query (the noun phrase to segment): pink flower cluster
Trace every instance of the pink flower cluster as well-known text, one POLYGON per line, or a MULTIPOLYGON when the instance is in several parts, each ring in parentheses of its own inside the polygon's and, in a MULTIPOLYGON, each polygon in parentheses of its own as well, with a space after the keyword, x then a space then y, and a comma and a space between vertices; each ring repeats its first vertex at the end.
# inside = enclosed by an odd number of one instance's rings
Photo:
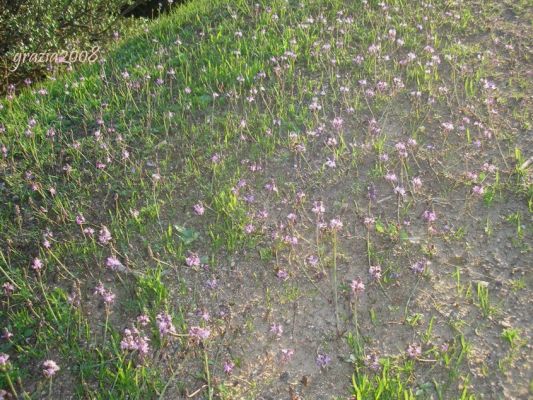
POLYGON ((140 333, 138 329, 134 328, 130 329, 124 329, 124 335, 121 341, 120 346, 122 350, 127 350, 138 351, 140 356, 143 357, 148 354, 150 349, 149 344, 149 339, 145 336, 140 333))
POLYGON ((171 316, 167 313, 161 313, 156 316, 156 321, 161 337, 164 337, 169 335, 176 334, 176 330, 174 325, 173 325, 171 316))
POLYGON ((43 374, 46 378, 50 378, 54 376, 60 369, 60 368, 55 361, 51 360, 45 360, 43 364, 43 374))
POLYGON ((99 282, 99 283, 95 289, 94 294, 101 296, 101 297, 103 301, 106 305, 110 305, 114 303, 116 297, 114 293, 110 291, 105 288, 102 282, 99 282))

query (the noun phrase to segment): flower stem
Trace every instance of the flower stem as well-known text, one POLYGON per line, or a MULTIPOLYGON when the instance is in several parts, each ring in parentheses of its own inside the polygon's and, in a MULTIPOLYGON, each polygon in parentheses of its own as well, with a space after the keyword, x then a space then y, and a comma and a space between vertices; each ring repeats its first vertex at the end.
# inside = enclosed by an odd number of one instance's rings
POLYGON ((334 293, 335 307, 335 311, 336 325, 337 333, 338 335, 340 331, 340 327, 338 311, 338 305, 337 282, 337 246, 336 233, 337 232, 333 231, 333 285, 334 293))
POLYGON ((8 386, 11 392, 14 396, 16 398, 18 398, 18 395, 16 390, 14 386, 8 371, 5 371, 5 375, 8 386))
POLYGON ((208 388, 208 399, 211 400, 213 399, 213 390, 211 386, 211 382, 210 375, 208 360, 207 351, 205 347, 205 345, 203 349, 204 357, 204 364, 206 377, 208 388))
POLYGON ((105 307, 106 311, 105 309, 106 316, 104 330, 103 342, 103 346, 105 346, 107 334, 109 318, 109 312, 107 304, 105 307))

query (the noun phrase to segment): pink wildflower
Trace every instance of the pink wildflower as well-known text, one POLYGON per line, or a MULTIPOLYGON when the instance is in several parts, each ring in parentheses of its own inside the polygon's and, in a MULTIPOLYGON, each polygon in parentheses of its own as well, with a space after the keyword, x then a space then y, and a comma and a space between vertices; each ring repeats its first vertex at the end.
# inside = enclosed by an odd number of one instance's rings
POLYGON ((193 341, 198 343, 202 341, 204 341, 208 339, 211 333, 209 328, 200 328, 202 327, 194 326, 196 327, 191 327, 189 330, 189 334, 191 338, 193 341))
POLYGON ((110 232, 106 226, 102 226, 102 228, 99 233, 99 241, 102 245, 106 245, 108 243, 112 240, 112 237, 110 232))
POLYGON ((421 351, 421 346, 417 343, 413 343, 409 345, 406 352, 407 352, 408 357, 413 359, 416 358, 421 355, 422 349, 421 351))
POLYGON ((196 214, 200 216, 204 214, 205 210, 205 209, 202 203, 201 202, 194 205, 193 208, 196 214))
POLYGON ((197 253, 189 252, 189 254, 185 261, 186 261, 187 266, 192 267, 197 267, 201 265, 201 261, 200 258, 197 253))
POLYGON ((32 269, 34 269, 36 271, 40 271, 43 267, 43 262, 38 258, 34 258, 32 264, 32 269))
POLYGON ((161 337, 167 336, 167 335, 176 333, 175 327, 173 324, 172 319, 170 315, 166 313, 161 313, 156 316, 156 323, 158 327, 161 337))
POLYGON ((282 362, 286 362, 290 361, 290 360, 294 354, 294 350, 292 349, 282 349, 281 352, 281 360, 282 362))
POLYGON ((225 361, 223 365, 223 369, 226 374, 230 375, 232 372, 235 366, 235 364, 231 361, 225 361))
POLYGON ((60 369, 60 368, 55 361, 51 360, 46 360, 43 364, 43 374, 46 378, 50 378, 54 376, 60 369))
POLYGON ((363 293, 365 289, 365 285, 364 284, 360 278, 353 279, 350 286, 352 290, 352 295, 353 293, 356 297, 357 296, 363 293))
POLYGON ((106 259, 106 265, 110 270, 115 271, 120 270, 125 268, 123 264, 121 263, 119 259, 114 256, 111 256, 106 259))
POLYGON ((369 274, 370 274, 373 280, 378 281, 381 279, 382 273, 381 266, 379 265, 375 265, 377 266, 370 266, 369 270, 369 274))

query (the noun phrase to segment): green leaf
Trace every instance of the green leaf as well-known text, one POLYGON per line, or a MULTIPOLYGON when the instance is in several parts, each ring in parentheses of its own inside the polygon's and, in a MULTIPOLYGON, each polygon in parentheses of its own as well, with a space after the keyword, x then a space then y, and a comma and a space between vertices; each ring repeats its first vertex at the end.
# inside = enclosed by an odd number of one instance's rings
POLYGON ((186 228, 178 225, 174 225, 174 227, 178 233, 178 236, 186 246, 192 243, 200 237, 199 232, 191 228, 186 228))

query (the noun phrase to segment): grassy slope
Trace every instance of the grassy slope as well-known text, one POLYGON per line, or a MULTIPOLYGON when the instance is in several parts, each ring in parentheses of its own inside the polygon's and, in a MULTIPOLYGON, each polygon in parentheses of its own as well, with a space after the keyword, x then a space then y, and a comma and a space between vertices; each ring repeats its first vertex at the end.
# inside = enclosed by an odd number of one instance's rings
MULTIPOLYGON (((73 73, 44 84, 46 95, 28 91, 3 105, 0 120, 7 130, 0 138, 9 153, 1 161, 1 262, 3 280, 16 286, 15 294, 3 300, 2 323, 15 335, 0 348, 11 356, 8 372, 0 379, 4 388, 10 379, 18 392, 27 391, 37 397, 48 390, 48 381, 40 378, 42 360, 54 358, 62 368, 51 389, 57 399, 72 393, 89 398, 150 398, 160 396, 170 375, 178 379, 175 390, 189 393, 202 382, 233 399, 218 362, 207 375, 201 350, 183 338, 162 338, 154 322, 156 314, 169 311, 180 334, 203 322, 190 317, 202 301, 201 280, 211 275, 183 267, 190 251, 198 252, 214 271, 236 250, 261 248, 261 257, 269 261, 286 252, 289 265, 304 255, 280 242, 271 248, 267 229, 259 233, 257 213, 262 207, 247 203, 234 189, 241 178, 259 193, 272 176, 277 179, 281 195, 268 198, 258 195, 267 208, 280 198, 293 198, 298 189, 306 189, 308 210, 314 199, 329 198, 328 215, 348 215, 345 204, 354 199, 358 221, 366 211, 366 185, 395 168, 410 189, 406 176, 425 175, 425 183, 439 178, 446 182, 443 189, 429 185, 428 192, 400 207, 395 203, 377 212, 379 228, 368 241, 368 261, 383 263, 387 290, 395 284, 391 276, 411 260, 431 256, 431 233, 420 247, 399 245, 400 213, 406 217, 436 204, 432 199, 456 190, 470 201, 473 182, 452 179, 466 168, 457 155, 469 149, 471 138, 451 136, 450 143, 435 137, 443 121, 460 125, 459 111, 471 104, 469 116, 491 127, 499 142, 483 139, 482 130, 470 129, 501 169, 500 183, 486 177, 486 193, 503 193, 519 205, 512 209, 527 219, 527 172, 513 169, 524 162, 513 149, 525 147, 519 133, 528 129, 528 116, 519 103, 530 88, 516 75, 517 92, 500 96, 518 104, 510 110, 517 125, 506 131, 504 123, 485 110, 481 80, 498 72, 487 57, 477 60, 478 45, 457 46, 453 38, 475 32, 473 7, 438 4, 431 10, 398 1, 392 2, 389 22, 375 2, 361 13, 362 4, 343 5, 340 1, 310 2, 287 9, 284 2, 266 2, 257 9, 246 2, 195 1, 156 22, 148 32, 122 42, 101 65, 82 66, 73 73), (392 155, 398 137, 414 138, 422 145, 438 142, 445 167, 432 162, 432 154, 421 151, 416 163, 380 162, 378 156, 387 151, 392 155), (151 352, 144 362, 119 348, 123 332, 143 312, 153 320, 143 331, 151 340, 151 352), (401 77, 407 87, 367 98, 357 82, 362 79, 393 85, 393 77, 401 77), (404 68, 397 63, 413 50, 425 62, 431 58, 422 50, 427 44, 435 48, 443 63, 427 72, 417 61, 404 68), (368 53, 368 48, 393 25, 406 44, 400 47, 384 39, 378 54, 392 56, 389 62, 368 53), (339 147, 325 146, 302 133, 321 127, 340 141, 339 147), (93 292, 99 281, 116 294, 115 304, 106 307, 93 292), (106 259, 113 254, 127 267, 127 273, 106 270, 106 259), (435 106, 409 100, 409 92, 416 89, 436 100, 435 106), (383 127, 382 136, 367 135, 367 121, 373 115, 383 127), (114 238, 108 245, 98 244, 98 233, 105 224, 114 238), (333 197, 334 190, 355 177, 362 182, 333 197), (267 166, 268 175, 250 173, 252 162, 267 166), (205 216, 195 216, 191 207, 200 201, 206 206, 205 216), (298 163, 304 178, 295 185, 291 167, 298 163), (187 374, 176 365, 175 356, 198 373, 187 374), (346 121, 340 132, 332 128, 332 119, 340 116, 346 121), (327 157, 337 159, 337 173, 323 166, 327 157), (30 267, 35 256, 45 263, 39 274, 30 267), (315 113, 307 106, 318 96, 322 109, 315 113), (308 147, 306 156, 293 151, 298 142, 308 147), (357 53, 366 55, 360 66, 352 60, 357 53), (245 226, 254 223, 256 234, 246 234, 245 226), (90 226, 96 231, 94 238, 81 230, 90 226), (79 213, 86 218, 82 227, 75 223, 79 213), (367 143, 369 147, 353 148, 352 142, 367 143), (220 163, 210 161, 214 154, 220 155, 220 163), (31 118, 37 123, 26 134, 31 118), (441 85, 449 88, 448 94, 438 90, 441 85), (255 78, 263 70, 267 78, 255 78), (354 21, 341 21, 350 14, 354 21), (416 24, 425 26, 421 34, 416 24)), ((449 360, 428 344, 426 358, 436 357, 453 379, 441 389, 461 393, 459 375, 464 349, 463 336, 454 331, 449 360)), ((376 383, 392 393, 412 390, 417 384, 413 361, 396 357, 389 383, 376 383)), ((352 384, 372 397, 373 385, 361 371, 352 384)), ((336 257, 330 254, 328 239, 315 250, 336 269, 336 257)), ((352 336, 349 342, 357 359, 359 342, 352 336)), ((347 254, 350 247, 348 235, 339 239, 347 254)), ((213 332, 220 332, 221 321, 209 323, 213 332)), ((347 231, 365 230, 359 221, 347 231)), ((469 162, 481 169, 481 158, 469 162)), ((484 8, 486 21, 493 11, 484 8)), ((418 281, 405 279, 416 289, 418 281)), ((338 386, 349 387, 349 379, 338 386)))

